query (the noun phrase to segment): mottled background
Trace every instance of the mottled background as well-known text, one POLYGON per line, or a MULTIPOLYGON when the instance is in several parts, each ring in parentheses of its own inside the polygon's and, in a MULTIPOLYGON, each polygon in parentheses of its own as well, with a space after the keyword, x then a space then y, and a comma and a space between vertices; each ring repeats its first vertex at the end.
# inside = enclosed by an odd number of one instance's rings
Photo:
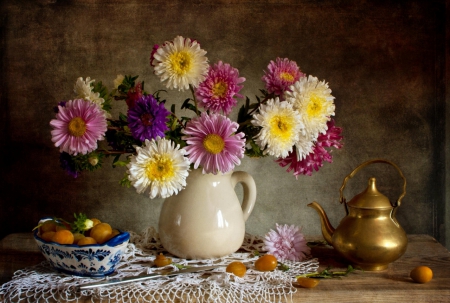
MULTIPOLYGON (((53 108, 58 101, 72 99, 74 83, 79 76, 102 80, 110 89, 117 74, 139 75, 148 92, 164 88, 148 65, 152 46, 181 35, 199 40, 212 64, 220 60, 234 65, 247 80, 243 93, 253 99, 263 85, 260 79, 269 61, 279 56, 295 60, 303 71, 328 82, 336 99, 336 124, 344 129, 344 148, 333 152, 333 161, 311 176, 294 177, 270 159, 245 159, 239 168, 253 175, 259 191, 256 206, 247 223, 247 232, 262 235, 279 223, 302 225, 305 235, 320 235, 319 217, 307 204, 315 199, 322 204, 335 227, 344 215, 344 209, 339 203, 339 190, 345 177, 359 164, 369 159, 384 158, 398 164, 407 179, 407 192, 397 217, 407 233, 431 234, 449 247, 449 187, 447 163, 449 158, 449 100, 446 90, 448 47, 445 1, 374 1, 298 0, 227 1, 95 0, 61 1, 52 0, 1 1, 1 116, 0 123, 1 165, 0 212, 1 238, 8 233, 30 231, 40 217, 51 215, 72 219, 73 212, 84 212, 109 222, 114 226, 139 232, 149 226, 156 226, 163 199, 151 200, 119 185, 125 169, 113 169, 108 161, 101 170, 73 179, 58 166, 59 150, 52 145, 49 122, 54 117, 53 108)), ((385 164, 374 164, 365 169, 349 182, 344 195, 349 198, 365 189, 368 176, 377 177, 380 191, 393 200, 400 196, 402 181, 396 170, 385 164)), ((168 104, 179 103, 188 97, 188 93, 170 92, 168 104)), ((125 105, 117 103, 113 114, 126 111, 125 105)))

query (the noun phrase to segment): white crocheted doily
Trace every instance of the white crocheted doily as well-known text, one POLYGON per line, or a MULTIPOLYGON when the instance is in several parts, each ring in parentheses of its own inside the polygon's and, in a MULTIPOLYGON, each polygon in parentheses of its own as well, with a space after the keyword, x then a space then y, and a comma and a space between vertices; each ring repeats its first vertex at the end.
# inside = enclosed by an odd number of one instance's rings
MULTIPOLYGON (((218 265, 219 267, 206 273, 192 273, 120 285, 90 289, 77 292, 76 287, 81 284, 116 278, 150 274, 161 269, 154 266, 153 261, 159 252, 164 252, 164 248, 160 245, 158 234, 154 228, 150 228, 141 234, 131 233, 130 242, 114 274, 104 278, 90 278, 68 275, 57 272, 46 262, 15 272, 12 280, 2 285, 0 289, 0 298, 5 302, 70 302, 183 302, 288 302, 292 300, 292 295, 296 290, 292 283, 297 275, 317 271, 319 264, 317 259, 311 259, 301 262, 282 262, 289 267, 288 271, 277 270, 269 272, 260 272, 254 269, 253 264, 258 257, 254 255, 254 251, 263 252, 263 246, 262 237, 246 234, 243 245, 239 251, 223 258, 203 260, 188 260, 176 258, 165 252, 164 255, 171 257, 174 263, 180 265, 218 265), (224 267, 233 261, 241 261, 245 263, 248 269, 246 275, 242 278, 226 272, 224 267)), ((168 265, 165 269, 179 270, 174 264, 168 265)))

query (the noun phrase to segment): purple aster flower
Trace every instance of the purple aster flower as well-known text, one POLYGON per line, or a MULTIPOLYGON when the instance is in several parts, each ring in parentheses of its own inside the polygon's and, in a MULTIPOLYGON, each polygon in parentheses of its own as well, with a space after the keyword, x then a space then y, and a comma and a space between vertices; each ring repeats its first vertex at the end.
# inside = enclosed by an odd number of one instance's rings
POLYGON ((72 158, 72 156, 65 152, 61 152, 63 153, 60 153, 60 166, 71 176, 75 178, 77 178, 81 174, 78 170, 77 172, 76 166, 72 158))
POLYGON ((81 99, 71 100, 66 102, 65 106, 58 105, 58 112, 55 119, 51 120, 50 125, 54 128, 51 132, 53 141, 56 147, 60 147, 60 152, 65 152, 71 155, 86 154, 96 149, 98 140, 103 140, 107 127, 106 117, 104 111, 97 104, 81 99))
POLYGON ((265 248, 268 252, 268 253, 273 255, 279 260, 284 261, 288 260, 295 261, 302 261, 306 256, 310 254, 310 249, 307 245, 306 241, 300 229, 294 225, 280 225, 276 224, 276 230, 271 230, 265 235, 264 242, 265 248))
POLYGON ((128 109, 128 120, 129 127, 134 138, 144 142, 146 139, 151 140, 157 137, 165 137, 164 132, 168 130, 166 123, 168 120, 169 111, 165 109, 164 104, 157 101, 152 94, 140 98, 136 103, 134 107, 128 109))
POLYGON ((239 76, 239 71, 227 64, 220 61, 212 67, 209 68, 206 78, 202 83, 200 83, 196 91, 196 95, 199 101, 199 105, 210 111, 215 112, 223 111, 225 115, 229 114, 238 101, 234 97, 242 98, 243 97, 239 92, 243 87, 243 85, 238 85, 245 81, 245 78, 239 76))
POLYGON ((64 107, 65 107, 66 101, 62 101, 58 102, 58 105, 54 107, 54 113, 59 113, 59 106, 64 107))
POLYGON ((186 141, 187 145, 184 149, 186 150, 190 162, 194 164, 194 168, 203 167, 203 173, 211 173, 216 174, 220 172, 224 173, 233 170, 235 166, 240 164, 240 160, 244 155, 245 142, 244 133, 240 132, 236 133, 237 129, 239 125, 221 114, 210 114, 202 113, 202 115, 191 120, 187 123, 186 127, 182 132, 186 135, 181 138, 186 141))
POLYGON ((301 78, 305 76, 300 70, 295 61, 291 61, 286 58, 282 59, 278 57, 275 62, 271 60, 264 75, 261 80, 265 82, 265 86, 268 92, 279 96, 283 95, 285 91, 290 90, 289 87, 301 78))
POLYGON ((320 134, 317 139, 312 152, 308 154, 305 158, 300 161, 298 161, 295 149, 285 159, 277 159, 276 161, 280 166, 284 167, 289 165, 287 172, 294 171, 293 174, 297 179, 301 174, 310 176, 314 170, 317 171, 323 166, 323 160, 332 164, 332 156, 328 150, 324 147, 333 147, 339 149, 343 146, 341 141, 343 137, 341 134, 342 130, 341 128, 335 126, 333 118, 326 123, 328 128, 325 134, 320 134))

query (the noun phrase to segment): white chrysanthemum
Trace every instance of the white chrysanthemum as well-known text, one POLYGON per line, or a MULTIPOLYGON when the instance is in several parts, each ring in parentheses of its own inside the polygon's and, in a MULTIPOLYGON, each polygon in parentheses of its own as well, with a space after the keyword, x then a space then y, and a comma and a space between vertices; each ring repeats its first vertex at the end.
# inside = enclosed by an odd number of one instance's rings
POLYGON ((319 81, 318 78, 311 76, 300 78, 294 85, 290 86, 290 91, 286 91, 286 100, 293 104, 293 109, 299 112, 302 118, 306 131, 309 136, 308 140, 316 140, 319 134, 320 133, 325 134, 327 129, 327 123, 334 114, 335 107, 334 102, 334 98, 331 94, 331 90, 325 81, 319 81))
POLYGON ((258 135, 255 136, 255 141, 265 153, 278 158, 285 158, 292 150, 300 135, 304 133, 304 126, 298 112, 293 110, 292 104, 287 102, 282 101, 280 102, 278 96, 277 98, 268 100, 266 104, 261 105, 259 109, 259 113, 253 115, 252 123, 253 125, 262 127, 258 135))
POLYGON ((85 101, 90 101, 102 107, 102 105, 105 101, 104 99, 100 97, 100 94, 92 91, 91 83, 95 82, 95 79, 91 80, 89 76, 84 81, 82 77, 79 77, 76 82, 74 87, 74 91, 77 95, 77 98, 87 100, 85 101))
POLYGON ((155 74, 159 76, 162 82, 167 80, 166 87, 170 89, 177 89, 181 91, 189 88, 189 85, 196 87, 204 80, 208 70, 208 60, 205 55, 206 51, 200 48, 200 45, 197 41, 177 36, 174 40, 163 44, 153 55, 155 68, 154 66, 155 74))
POLYGON ((150 141, 146 139, 142 147, 136 147, 137 155, 131 157, 131 161, 127 166, 128 177, 132 184, 136 189, 137 193, 144 193, 149 187, 149 195, 151 199, 158 197, 166 198, 176 194, 186 186, 186 180, 190 163, 187 157, 185 157, 185 150, 180 148, 180 146, 169 140, 158 138, 150 141))
POLYGON ((311 140, 310 136, 306 133, 300 133, 298 139, 295 144, 296 149, 295 150, 297 156, 297 160, 300 161, 304 159, 309 154, 313 152, 313 148, 315 143, 315 140, 311 140))
POLYGON ((116 78, 116 80, 115 78, 113 82, 114 84, 114 88, 117 89, 118 89, 118 88, 122 83, 125 77, 123 75, 119 74, 118 74, 116 78))

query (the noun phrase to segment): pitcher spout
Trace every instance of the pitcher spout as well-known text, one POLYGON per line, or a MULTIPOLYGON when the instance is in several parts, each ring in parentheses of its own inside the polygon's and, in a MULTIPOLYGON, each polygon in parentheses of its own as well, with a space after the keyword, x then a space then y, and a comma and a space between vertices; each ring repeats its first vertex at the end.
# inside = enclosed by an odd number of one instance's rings
POLYGON ((318 203, 314 201, 314 202, 311 203, 307 205, 307 206, 312 208, 316 210, 319 215, 321 223, 321 228, 322 234, 325 240, 328 244, 332 245, 332 237, 335 230, 335 228, 331 225, 327 216, 324 210, 318 203))

